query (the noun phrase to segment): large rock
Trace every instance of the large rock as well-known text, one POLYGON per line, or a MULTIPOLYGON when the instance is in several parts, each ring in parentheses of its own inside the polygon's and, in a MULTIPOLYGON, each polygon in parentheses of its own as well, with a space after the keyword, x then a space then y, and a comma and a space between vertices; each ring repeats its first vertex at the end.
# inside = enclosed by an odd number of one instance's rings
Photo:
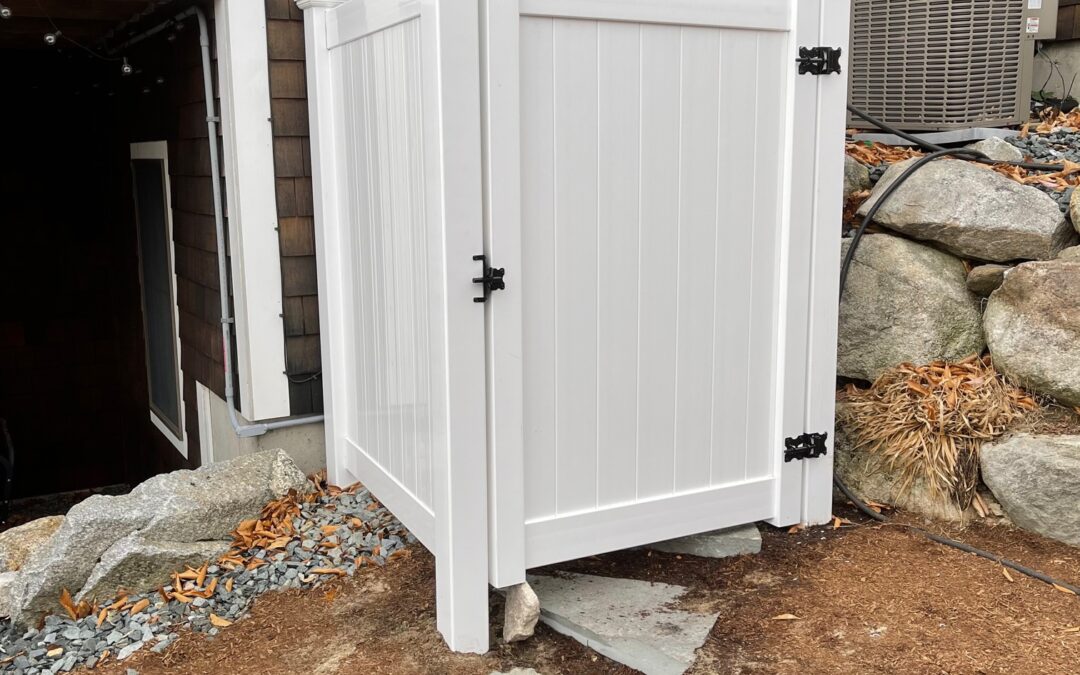
POLYGON ((91 579, 96 590, 112 585, 134 588, 143 583, 152 557, 162 561, 169 555, 188 561, 196 560, 187 553, 216 551, 240 521, 256 517, 265 504, 293 490, 303 492, 311 488, 305 476, 282 450, 269 450, 189 471, 179 471, 150 478, 127 495, 115 496, 94 495, 73 507, 51 541, 28 558, 21 571, 15 593, 16 612, 13 617, 18 624, 35 624, 42 616, 58 610, 58 598, 63 589, 89 597, 90 593, 81 592, 91 579), (181 546, 204 541, 204 548, 181 546), (128 542, 113 550, 114 545, 126 538, 128 542), (131 578, 124 577, 124 570, 131 570, 131 578))
POLYGON ((1080 245, 1063 249, 1057 256, 1056 260, 1076 261, 1080 261, 1080 245))
POLYGON ((1016 383, 1035 392, 1048 395, 1069 406, 1080 406, 1080 262, 1056 260, 1022 264, 1008 273, 1001 287, 990 296, 984 316, 984 327, 995 367, 1016 383))
POLYGON ((1019 434, 1002 441, 984 446, 980 457, 983 479, 1015 525, 1032 531, 1080 547, 1080 511, 1077 507, 1080 496, 1080 436, 1044 436, 1019 434))
POLYGON ((525 640, 533 635, 540 616, 540 602, 536 594, 526 581, 506 588, 504 615, 503 640, 508 643, 525 640))
MULTIPOLYGON (((1023 185, 986 168, 961 160, 939 159, 921 168, 896 190, 877 213, 874 219, 880 224, 915 238, 934 242, 940 247, 963 257, 997 262, 1052 259, 1059 251, 1075 242, 1077 234, 1066 221, 1056 202, 1037 188, 1023 185)), ((888 169, 858 213, 863 216, 899 175, 916 160, 912 159, 895 164, 888 169)))
POLYGON ((1069 216, 1074 228, 1080 233, 1080 190, 1074 189, 1070 197, 1069 208, 1069 216))
MULTIPOLYGON (((887 234, 865 235, 855 254, 840 307, 838 357, 838 373, 844 376, 872 381, 888 368, 903 362, 926 363, 937 359, 960 360, 983 350, 985 346, 982 333, 979 299, 966 288, 966 269, 959 259, 931 247, 887 234)), ((842 252, 845 256, 851 240, 844 240, 842 252)))
POLYGON ((1003 283, 1005 273, 1012 268, 1008 265, 992 264, 986 264, 974 267, 968 274, 966 285, 970 291, 981 297, 987 297, 1003 283))
MULTIPOLYGON (((901 472, 889 466, 889 462, 869 450, 855 448, 850 434, 838 423, 834 441, 835 456, 834 469, 843 482, 862 500, 886 504, 933 519, 956 522, 964 522, 975 515, 974 509, 962 510, 956 502, 945 496, 932 492, 922 478, 917 478, 904 488, 901 472)), ((843 404, 837 410, 838 420, 843 418, 843 404)))
POLYGON ((1003 139, 998 137, 990 137, 971 144, 965 147, 980 152, 988 158, 997 162, 1020 162, 1024 160, 1024 156, 1020 149, 1003 139))
POLYGON ((172 572, 182 570, 187 566, 197 567, 205 561, 219 557, 229 549, 231 541, 167 542, 148 541, 141 533, 134 533, 113 544, 103 555, 76 598, 103 601, 114 597, 121 588, 128 592, 141 593, 160 587, 172 572))
POLYGON ((64 516, 60 515, 40 518, 10 529, 0 533, 0 572, 17 572, 31 555, 50 541, 64 520, 64 516))
POLYGON ((868 168, 850 156, 845 155, 843 195, 845 199, 857 192, 869 189, 871 185, 870 174, 868 168))

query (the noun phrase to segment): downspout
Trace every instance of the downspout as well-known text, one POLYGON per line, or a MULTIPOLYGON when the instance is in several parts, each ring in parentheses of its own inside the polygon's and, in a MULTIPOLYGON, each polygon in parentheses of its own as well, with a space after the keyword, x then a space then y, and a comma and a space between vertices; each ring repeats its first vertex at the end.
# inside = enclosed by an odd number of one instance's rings
MULTIPOLYGON (((299 426, 324 421, 324 414, 285 418, 263 422, 243 423, 236 414, 231 347, 232 342, 231 329, 233 322, 228 282, 224 222, 221 191, 221 175, 217 139, 217 126, 219 119, 215 110, 212 80, 210 46, 208 23, 204 12, 199 6, 194 6, 177 15, 174 20, 179 20, 194 14, 198 20, 208 137, 216 236, 219 285, 225 385, 225 396, 230 422, 239 438, 260 436, 271 430, 299 426)), ((157 32, 161 27, 147 32, 157 32)))

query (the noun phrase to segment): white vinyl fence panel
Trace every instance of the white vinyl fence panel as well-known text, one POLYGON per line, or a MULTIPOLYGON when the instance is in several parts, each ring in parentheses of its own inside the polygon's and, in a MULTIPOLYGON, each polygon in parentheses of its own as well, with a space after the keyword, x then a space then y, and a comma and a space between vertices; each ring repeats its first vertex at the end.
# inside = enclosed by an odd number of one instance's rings
POLYGON ((454 650, 483 651, 487 646, 487 583, 502 587, 523 581, 529 567, 758 520, 781 524, 825 521, 830 514, 831 457, 784 462, 784 439, 832 429, 844 76, 797 76, 798 46, 847 46, 847 1, 797 0, 299 0, 305 11, 312 135, 331 480, 364 482, 437 556, 438 626, 454 650), (506 287, 479 303, 480 254, 505 271, 506 287))

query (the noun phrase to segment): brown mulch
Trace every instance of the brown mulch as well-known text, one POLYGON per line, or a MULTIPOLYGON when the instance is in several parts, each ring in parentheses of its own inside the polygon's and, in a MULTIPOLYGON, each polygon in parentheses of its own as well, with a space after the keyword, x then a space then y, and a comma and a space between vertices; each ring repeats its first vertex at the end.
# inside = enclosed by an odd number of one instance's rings
MULTIPOLYGON (((567 570, 681 584, 690 588, 681 604, 721 612, 719 619, 690 673, 901 673, 905 675, 928 673, 1076 673, 1080 656, 1080 622, 1080 599, 1013 572, 1009 580, 998 565, 928 541, 894 525, 862 524, 838 528, 814 528, 793 534, 765 527, 763 553, 722 561, 636 550, 598 556, 559 566, 567 570), (798 619, 774 620, 785 613, 798 619)), ((161 656, 143 650, 125 662, 106 664, 93 672, 120 675, 132 667, 142 675, 224 673, 301 673, 308 675, 359 673, 486 673, 518 666, 534 668, 543 675, 631 672, 541 625, 534 639, 518 645, 499 644, 493 620, 492 651, 484 656, 451 654, 435 630, 433 560, 418 546, 412 556, 317 589, 269 594, 256 602, 251 616, 223 630, 217 638, 187 632, 161 656)), ((982 523, 947 533, 1074 583, 1080 581, 1080 550, 1005 526, 982 523)), ((500 617, 500 600, 493 594, 492 617, 500 617)), ((856 514, 841 506, 839 514, 859 523, 856 514)))

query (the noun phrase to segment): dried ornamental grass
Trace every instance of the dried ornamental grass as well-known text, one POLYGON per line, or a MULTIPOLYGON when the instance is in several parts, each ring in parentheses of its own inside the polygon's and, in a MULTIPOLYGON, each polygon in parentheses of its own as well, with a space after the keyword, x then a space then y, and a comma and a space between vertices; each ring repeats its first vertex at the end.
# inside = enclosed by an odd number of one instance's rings
POLYGON ((900 491, 906 491, 916 479, 922 479, 933 494, 952 499, 964 510, 971 504, 978 483, 979 451, 983 443, 1002 435, 1011 423, 1040 408, 1032 397, 1004 380, 994 369, 988 357, 973 356, 958 363, 938 361, 922 366, 903 363, 882 374, 869 389, 859 389, 850 384, 843 395, 845 401, 840 420, 851 435, 856 448, 864 449, 885 459, 889 467, 901 474, 900 491))

